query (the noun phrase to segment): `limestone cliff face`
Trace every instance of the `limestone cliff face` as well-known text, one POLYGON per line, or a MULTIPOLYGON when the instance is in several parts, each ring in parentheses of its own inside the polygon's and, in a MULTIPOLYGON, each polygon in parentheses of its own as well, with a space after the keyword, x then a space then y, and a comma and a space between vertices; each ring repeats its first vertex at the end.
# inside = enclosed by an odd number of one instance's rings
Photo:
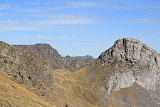
POLYGON ((98 59, 99 60, 103 63, 107 65, 108 64, 113 64, 115 65, 115 69, 111 76, 106 78, 105 83, 105 84, 102 88, 102 89, 110 94, 111 94, 112 91, 117 91, 123 88, 129 87, 136 83, 141 86, 147 89, 148 90, 156 91, 160 89, 160 56, 157 52, 150 48, 146 45, 138 40, 125 38, 123 39, 117 40, 113 46, 109 49, 101 54, 98 59))

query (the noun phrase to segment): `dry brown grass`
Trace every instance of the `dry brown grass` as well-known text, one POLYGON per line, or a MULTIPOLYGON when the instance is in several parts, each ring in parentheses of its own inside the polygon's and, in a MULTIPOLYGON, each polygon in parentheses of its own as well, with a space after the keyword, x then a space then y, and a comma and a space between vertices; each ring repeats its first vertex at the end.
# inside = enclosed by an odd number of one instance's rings
POLYGON ((17 83, 8 77, 7 75, 0 71, 0 82, 1 80, 0 85, 0 106, 3 107, 55 107, 55 106, 50 104, 44 100, 34 93, 30 91, 26 88, 17 83))
POLYGON ((70 107, 124 107, 124 105, 122 104, 116 103, 118 102, 114 100, 117 98, 122 98, 125 96, 127 96, 128 100, 130 100, 133 107, 137 107, 135 105, 137 101, 135 89, 132 87, 125 88, 118 91, 114 92, 110 95, 102 91, 101 86, 103 84, 105 77, 110 76, 114 71, 115 67, 111 66, 112 65, 107 66, 99 65, 98 64, 91 67, 85 68, 73 73, 66 72, 66 71, 61 69, 57 70, 54 71, 53 74, 55 81, 56 84, 54 85, 57 95, 57 97, 61 98, 62 103, 61 101, 60 103, 64 105, 64 104, 68 104, 69 106, 70 107), (106 105, 102 105, 100 102, 98 96, 97 98, 97 94, 106 98, 107 98, 108 102, 108 104, 106 105))

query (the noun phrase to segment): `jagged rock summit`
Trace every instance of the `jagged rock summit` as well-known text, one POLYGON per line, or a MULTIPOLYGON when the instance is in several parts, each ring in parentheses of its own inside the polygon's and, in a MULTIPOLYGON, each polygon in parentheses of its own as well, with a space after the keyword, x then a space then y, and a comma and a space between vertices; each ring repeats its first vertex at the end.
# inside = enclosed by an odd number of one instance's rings
POLYGON ((106 79, 107 82, 105 86, 108 93, 110 93, 115 90, 115 91, 119 90, 123 88, 129 87, 136 83, 141 86, 147 89, 148 90, 156 91, 160 89, 160 55, 155 51, 149 47, 145 44, 138 40, 134 39, 126 38, 121 39, 117 40, 111 48, 101 54, 98 59, 103 63, 115 65, 115 70, 111 77, 106 79))
POLYGON ((129 38, 125 38, 117 40, 111 48, 102 53, 99 57, 99 59, 100 59, 105 62, 109 60, 110 59, 114 60, 117 59, 115 60, 131 61, 135 62, 140 61, 147 63, 148 62, 152 63, 156 63, 159 64, 158 60, 160 60, 160 59, 156 59, 159 58, 159 54, 155 51, 149 47, 145 44, 138 40, 129 38))

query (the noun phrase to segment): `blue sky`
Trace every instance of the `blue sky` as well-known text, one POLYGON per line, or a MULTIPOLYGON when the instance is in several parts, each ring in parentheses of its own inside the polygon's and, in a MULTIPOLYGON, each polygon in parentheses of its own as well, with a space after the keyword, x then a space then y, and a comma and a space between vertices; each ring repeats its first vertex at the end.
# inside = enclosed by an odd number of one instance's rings
POLYGON ((126 37, 139 39, 140 40, 159 52, 160 52, 160 0, 0 0, 0 40, 6 42, 10 44, 25 44, 44 43, 48 43, 58 50, 63 56, 68 55, 74 56, 79 55, 91 55, 97 57, 103 51, 104 51, 113 45, 114 41, 120 38, 126 37))

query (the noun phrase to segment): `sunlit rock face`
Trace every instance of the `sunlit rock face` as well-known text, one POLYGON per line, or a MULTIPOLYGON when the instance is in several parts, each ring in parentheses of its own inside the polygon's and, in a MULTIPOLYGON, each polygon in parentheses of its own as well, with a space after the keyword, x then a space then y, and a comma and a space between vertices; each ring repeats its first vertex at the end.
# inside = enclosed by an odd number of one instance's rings
POLYGON ((117 69, 115 69, 115 70, 109 78, 107 77, 105 81, 106 81, 104 86, 101 88, 106 91, 110 94, 113 92, 111 91, 117 91, 123 88, 129 87, 136 83, 141 86, 147 89, 148 90, 156 91, 157 90, 160 88, 160 56, 157 52, 150 48, 145 44, 139 41, 139 40, 125 38, 123 39, 117 40, 113 46, 109 49, 101 54, 98 59, 104 63, 107 64, 113 64, 117 65, 117 69))

